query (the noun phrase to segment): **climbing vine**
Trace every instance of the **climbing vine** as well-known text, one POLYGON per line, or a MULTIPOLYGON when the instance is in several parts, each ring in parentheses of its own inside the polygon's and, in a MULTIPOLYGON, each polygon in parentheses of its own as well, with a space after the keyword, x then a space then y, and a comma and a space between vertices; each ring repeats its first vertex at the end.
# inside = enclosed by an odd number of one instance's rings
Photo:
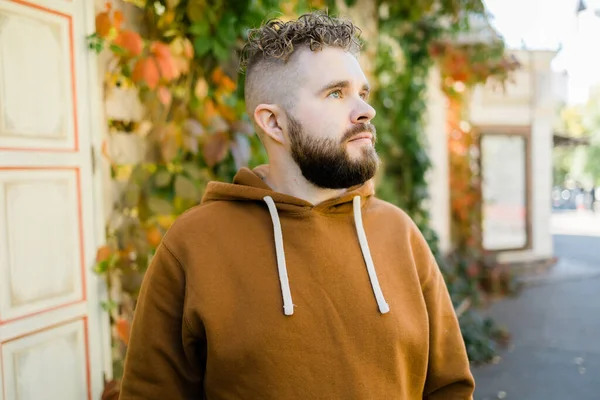
POLYGON ((502 333, 491 320, 481 317, 476 309, 482 300, 481 279, 486 261, 480 251, 480 189, 473 150, 476 139, 469 129, 468 118, 464 113, 465 90, 492 78, 501 84, 518 65, 506 55, 503 42, 458 44, 457 34, 469 29, 467 16, 484 17, 484 8, 480 1, 439 3, 425 2, 422 8, 415 6, 414 2, 380 2, 379 3, 379 44, 377 60, 377 90, 375 99, 381 140, 379 144, 385 165, 384 178, 378 189, 380 196, 398 205, 408 212, 424 234, 439 262, 458 314, 470 359, 475 362, 489 361, 495 355, 496 341, 502 333), (426 175, 430 165, 426 149, 423 119, 426 114, 426 98, 429 73, 433 65, 437 65, 442 77, 442 89, 449 99, 448 116, 448 142, 450 157, 450 179, 453 252, 446 258, 440 253, 435 232, 430 228, 428 211, 425 206, 428 195, 426 175))
POLYGON ((430 46, 430 52, 438 61, 442 77, 442 88, 448 99, 447 135, 450 170, 450 185, 451 235, 455 254, 466 266, 467 274, 474 279, 488 274, 489 270, 490 257, 482 251, 482 204, 479 139, 477 130, 472 128, 468 121, 467 105, 472 87, 485 84, 491 79, 497 86, 503 86, 510 78, 511 73, 521 66, 513 56, 506 55, 503 42, 498 39, 490 43, 453 44, 447 41, 437 41, 430 46))
MULTIPOLYGON (((502 294, 506 294, 506 287, 513 291, 511 278, 496 264, 493 255, 483 251, 482 242, 482 200, 479 139, 477 132, 469 123, 468 106, 470 92, 475 86, 485 84, 491 79, 497 86, 503 86, 510 78, 511 73, 521 66, 515 58, 506 54, 503 42, 497 39, 489 43, 477 43, 459 44, 446 41, 436 41, 430 47, 430 53, 438 62, 442 78, 442 89, 448 100, 448 112, 446 132, 448 144, 449 164, 451 235, 453 249, 450 256, 450 261, 456 271, 465 277, 466 299, 475 306, 480 305, 484 291, 490 293, 502 288, 502 294)), ((496 342, 504 342, 508 336, 491 321, 472 313, 463 317, 462 326, 466 344, 474 361, 487 361, 495 355, 496 342), (467 331, 467 326, 473 327, 467 331)))

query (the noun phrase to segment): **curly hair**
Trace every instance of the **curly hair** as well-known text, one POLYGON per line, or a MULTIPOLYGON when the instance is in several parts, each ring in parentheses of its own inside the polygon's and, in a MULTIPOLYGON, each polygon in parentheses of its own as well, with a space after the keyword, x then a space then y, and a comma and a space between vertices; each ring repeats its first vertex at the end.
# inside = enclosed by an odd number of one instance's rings
POLYGON ((248 70, 262 61, 274 61, 279 60, 285 63, 296 50, 304 47, 314 51, 320 50, 325 46, 338 47, 357 55, 361 48, 360 38, 361 30, 349 20, 332 17, 323 12, 317 11, 300 16, 297 20, 285 22, 275 19, 270 20, 260 27, 249 31, 248 40, 242 51, 241 64, 242 69, 248 70))

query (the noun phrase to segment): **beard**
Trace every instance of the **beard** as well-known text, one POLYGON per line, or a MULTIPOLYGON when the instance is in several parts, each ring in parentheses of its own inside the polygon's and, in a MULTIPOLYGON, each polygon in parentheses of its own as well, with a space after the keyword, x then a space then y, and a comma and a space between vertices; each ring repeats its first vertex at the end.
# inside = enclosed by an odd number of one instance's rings
POLYGON ((379 158, 374 146, 364 146, 360 157, 354 160, 350 157, 346 148, 346 143, 359 133, 370 132, 373 136, 373 142, 375 142, 376 134, 375 127, 371 124, 358 124, 344 133, 341 140, 326 138, 313 138, 304 133, 301 123, 288 114, 291 149, 292 157, 299 167, 304 178, 317 187, 329 189, 344 189, 365 183, 376 174, 379 164, 379 158))

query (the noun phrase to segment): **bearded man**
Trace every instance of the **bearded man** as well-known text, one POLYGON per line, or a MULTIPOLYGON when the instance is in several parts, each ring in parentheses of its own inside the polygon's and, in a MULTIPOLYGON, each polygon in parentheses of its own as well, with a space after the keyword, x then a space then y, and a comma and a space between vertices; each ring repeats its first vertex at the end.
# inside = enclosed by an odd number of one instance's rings
POLYGON ((267 151, 270 164, 253 169, 242 168, 231 183, 210 182, 201 203, 181 216, 165 235, 146 273, 134 317, 121 392, 121 400, 180 399, 239 400, 418 400, 471 400, 475 388, 462 336, 444 279, 425 240, 406 212, 375 197, 373 180, 380 163, 375 148, 376 130, 372 122, 376 112, 369 103, 370 87, 356 57, 359 51, 358 28, 350 22, 313 12, 290 22, 274 20, 251 32, 245 51, 246 76, 245 89, 247 111, 267 151))

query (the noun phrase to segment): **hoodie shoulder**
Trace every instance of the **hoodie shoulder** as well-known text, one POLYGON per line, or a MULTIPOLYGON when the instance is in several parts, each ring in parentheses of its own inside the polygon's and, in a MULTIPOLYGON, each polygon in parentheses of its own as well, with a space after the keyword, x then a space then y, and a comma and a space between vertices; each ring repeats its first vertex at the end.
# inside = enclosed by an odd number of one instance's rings
POLYGON ((175 251, 183 245, 190 244, 199 237, 213 234, 228 213, 226 208, 230 207, 229 202, 225 201, 219 201, 217 202, 209 202, 200 204, 190 208, 179 216, 164 235, 163 240, 167 242, 170 248, 175 251))
POLYGON ((374 198, 372 200, 372 209, 379 210, 379 222, 388 226, 392 225, 389 234, 394 235, 400 240, 409 248, 416 265, 419 278, 422 283, 428 282, 430 279, 439 268, 429 245, 423 234, 414 221, 404 210, 388 202, 374 198))
POLYGON ((414 221, 404 210, 397 206, 389 202, 383 200, 373 196, 370 200, 371 203, 369 209, 376 212, 383 214, 386 218, 391 218, 390 223, 395 223, 408 229, 418 229, 414 221))
POLYGON ((415 222, 409 214, 399 207, 386 201, 376 198, 372 198, 370 210, 378 216, 379 223, 389 227, 391 233, 407 239, 411 248, 419 252, 430 253, 430 248, 423 234, 415 222))

